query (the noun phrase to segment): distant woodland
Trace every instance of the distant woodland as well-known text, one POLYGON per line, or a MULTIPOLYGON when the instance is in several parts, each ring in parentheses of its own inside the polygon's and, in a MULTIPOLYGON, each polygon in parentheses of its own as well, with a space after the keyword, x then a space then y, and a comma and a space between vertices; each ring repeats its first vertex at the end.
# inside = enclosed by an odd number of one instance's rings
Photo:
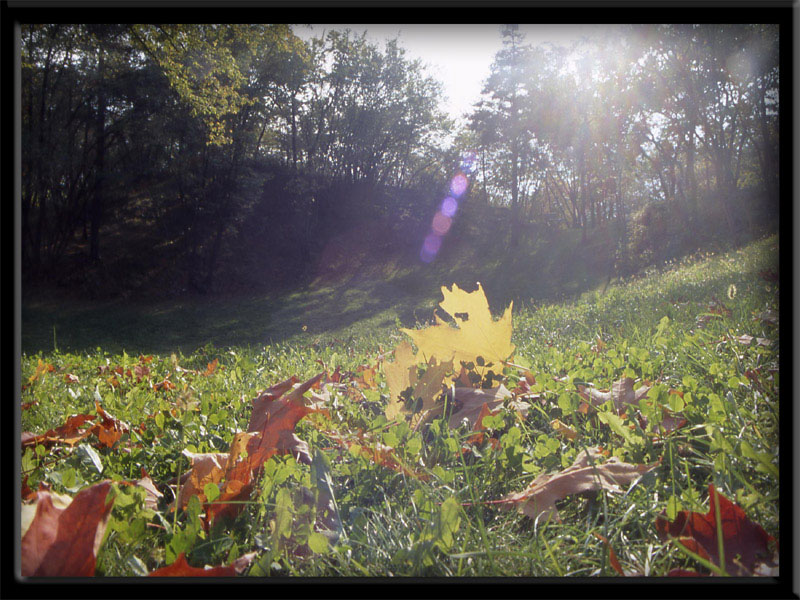
POLYGON ((380 244, 412 261, 454 174, 469 165, 470 184, 453 228, 477 227, 491 219, 504 224, 496 246, 508 252, 524 252, 526 240, 538 231, 576 236, 583 242, 603 238, 616 275, 683 253, 712 238, 736 244, 777 226, 780 76, 777 25, 689 25, 621 26, 617 33, 563 47, 530 45, 514 25, 497 29, 504 45, 495 57, 481 97, 463 123, 456 123, 441 110, 442 88, 395 40, 379 45, 349 31, 326 30, 324 36, 306 43, 287 25, 36 25, 22 25, 22 160, 21 231, 23 287, 54 286, 88 297, 213 294, 290 285, 307 277, 336 236, 356 236, 380 223, 380 244))

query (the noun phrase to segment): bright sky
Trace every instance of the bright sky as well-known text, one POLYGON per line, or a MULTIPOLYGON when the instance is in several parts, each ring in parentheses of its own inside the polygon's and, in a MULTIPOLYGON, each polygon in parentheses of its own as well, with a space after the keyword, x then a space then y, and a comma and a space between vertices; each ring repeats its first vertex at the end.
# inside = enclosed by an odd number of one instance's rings
MULTIPOLYGON (((407 25, 398 24, 356 25, 314 25, 308 28, 300 25, 294 28, 296 34, 303 39, 321 36, 324 31, 334 29, 339 30, 350 29, 359 35, 366 29, 368 38, 382 45, 385 40, 397 37, 401 47, 406 49, 408 57, 421 59, 427 66, 427 73, 443 83, 447 98, 443 108, 452 116, 457 118, 468 112, 479 97, 483 82, 488 76, 494 55, 502 46, 501 24, 407 25)), ((524 34, 524 42, 536 45, 549 42, 558 45, 566 45, 582 37, 597 33, 600 27, 596 25, 530 25, 520 24, 519 31, 524 34)))

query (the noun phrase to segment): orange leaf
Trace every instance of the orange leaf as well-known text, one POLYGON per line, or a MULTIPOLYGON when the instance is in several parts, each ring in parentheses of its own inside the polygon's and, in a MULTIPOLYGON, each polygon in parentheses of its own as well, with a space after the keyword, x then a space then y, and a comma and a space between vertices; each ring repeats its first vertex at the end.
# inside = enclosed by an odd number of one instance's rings
POLYGON ((212 375, 215 371, 218 365, 218 359, 215 358, 212 362, 208 363, 206 371, 202 373, 204 376, 208 376, 212 375))

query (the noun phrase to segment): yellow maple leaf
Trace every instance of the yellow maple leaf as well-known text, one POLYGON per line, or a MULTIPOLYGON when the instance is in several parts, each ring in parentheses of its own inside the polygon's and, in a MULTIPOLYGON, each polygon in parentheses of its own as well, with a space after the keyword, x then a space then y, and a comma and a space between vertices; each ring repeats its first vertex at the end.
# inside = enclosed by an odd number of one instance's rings
POLYGON ((394 362, 387 362, 383 365, 387 384, 390 394, 390 398, 385 410, 386 419, 391 420, 404 411, 404 404, 400 397, 400 393, 408 387, 414 385, 417 379, 416 362, 411 344, 404 341, 394 350, 394 362))
POLYGON ((482 357, 486 363, 492 362, 498 365, 508 360, 513 354, 515 347, 511 342, 512 326, 511 314, 513 302, 509 305, 500 319, 493 321, 482 285, 478 282, 478 290, 469 293, 461 289, 455 283, 450 290, 446 286, 442 286, 443 300, 439 306, 454 319, 459 328, 454 328, 436 315, 436 324, 421 330, 400 329, 411 338, 419 350, 417 358, 420 362, 426 362, 432 357, 437 357, 441 362, 450 361, 458 365, 461 361, 470 362, 482 357))
POLYGON ((417 376, 417 360, 409 343, 404 341, 394 350, 395 360, 384 364, 386 379, 390 394, 390 398, 385 410, 386 418, 391 420, 402 414, 410 414, 400 394, 411 386, 413 398, 423 400, 419 412, 424 413, 434 407, 436 398, 440 394, 445 376, 452 370, 452 363, 438 363, 433 357, 428 363, 428 367, 422 377, 417 376))

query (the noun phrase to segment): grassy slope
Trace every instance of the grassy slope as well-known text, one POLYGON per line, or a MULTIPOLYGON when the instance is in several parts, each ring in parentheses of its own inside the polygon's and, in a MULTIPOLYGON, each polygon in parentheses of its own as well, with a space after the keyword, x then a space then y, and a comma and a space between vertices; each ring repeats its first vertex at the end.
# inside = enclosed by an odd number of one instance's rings
POLYGON ((351 231, 342 233, 308 270, 310 276, 290 290, 265 291, 206 297, 188 294, 175 298, 89 301, 73 299, 59 290, 39 290, 23 295, 21 333, 23 354, 60 349, 64 351, 92 351, 98 348, 114 353, 161 353, 179 350, 190 352, 209 343, 219 347, 230 345, 261 346, 265 343, 292 340, 303 343, 323 333, 345 338, 353 332, 393 326, 397 320, 408 326, 431 319, 443 285, 455 283, 464 288, 474 288, 476 280, 482 282, 493 308, 512 301, 556 301, 601 286, 607 279, 607 240, 597 239, 582 245, 578 231, 544 232, 528 231, 517 248, 507 252, 504 240, 507 223, 501 218, 479 220, 480 228, 465 220, 447 239, 438 258, 429 266, 419 261, 416 244, 380 246, 374 235, 366 241, 351 231))
MULTIPOLYGON (((596 531, 610 539, 624 568, 661 576, 676 565, 698 566, 655 537, 654 519, 668 504, 706 512, 706 489, 710 482, 744 507, 749 517, 777 535, 778 497, 773 461, 777 462, 778 378, 778 328, 756 316, 766 310, 778 313, 776 285, 758 275, 777 266, 777 238, 773 237, 727 255, 699 257, 571 302, 534 307, 515 304, 514 337, 517 361, 528 363, 548 403, 519 422, 509 410, 497 426, 502 450, 481 449, 463 459, 448 452, 448 439, 463 440, 468 432, 446 431, 422 437, 400 427, 384 442, 394 442, 410 464, 424 464, 435 476, 423 483, 356 457, 331 451, 331 443, 304 420, 297 435, 331 454, 332 474, 347 539, 337 552, 313 561, 285 559, 279 572, 300 575, 526 575, 539 576, 611 574, 603 544, 590 534, 596 531), (581 445, 600 444, 633 463, 662 459, 662 467, 621 498, 602 494, 590 501, 568 498, 560 508, 564 522, 534 525, 526 518, 480 502, 463 508, 453 540, 445 545, 433 524, 443 519, 440 506, 450 497, 467 504, 520 490, 537 474, 567 467, 581 445), (691 423, 664 444, 634 444, 576 413, 575 382, 586 382, 607 390, 624 372, 694 397, 683 411, 691 423), (577 443, 556 439, 548 423, 556 416, 582 433, 577 443), (715 299, 731 310, 729 315, 713 316, 699 328, 698 321, 715 299), (743 346, 729 339, 742 334, 771 339, 770 346, 743 346), (607 347, 599 353, 591 349, 599 335, 607 347)), ((157 483, 174 476, 181 449, 224 450, 249 417, 246 400, 269 385, 291 375, 312 376, 324 365, 350 368, 373 361, 380 349, 391 349, 400 338, 392 322, 403 311, 380 313, 359 322, 360 292, 350 287, 336 300, 345 308, 353 301, 353 321, 342 330, 326 332, 297 332, 266 347, 245 336, 246 343, 224 350, 212 347, 182 356, 166 336, 153 363, 154 377, 173 372, 176 363, 186 368, 202 368, 214 357, 226 368, 213 377, 188 383, 187 393, 201 400, 204 417, 191 417, 179 436, 166 430, 158 444, 123 456, 113 450, 101 452, 105 470, 102 476, 74 454, 32 472, 30 485, 46 475, 58 491, 58 473, 71 467, 85 484, 112 475, 135 478, 143 465, 157 483)), ((40 402, 23 413, 23 430, 40 431, 62 424, 67 414, 93 411, 93 390, 101 392, 104 408, 123 420, 138 422, 142 416, 170 405, 185 393, 157 394, 129 382, 112 389, 96 367, 106 364, 132 364, 136 358, 116 355, 102 344, 123 332, 113 331, 96 343, 105 349, 76 354, 48 352, 42 356, 62 372, 74 373, 81 383, 66 385, 61 375, 47 375, 24 392, 22 400, 40 402)), ((269 485, 257 502, 226 531, 212 531, 210 540, 195 540, 190 556, 198 563, 216 564, 264 543, 277 486, 269 485)), ((150 569, 163 564, 168 534, 151 532, 129 539, 112 527, 100 558, 99 573, 135 574, 134 555, 150 569)), ((216 312, 224 339, 251 328, 262 305, 194 308, 195 321, 183 324, 204 331, 216 312)), ((340 398, 332 418, 341 428, 379 427, 381 417, 340 398)), ((284 315, 298 330, 316 303, 330 302, 330 293, 299 295, 284 315)), ((280 459, 273 468, 287 470, 287 486, 308 480, 307 468, 280 459)), ((171 317, 168 310, 137 336, 163 336, 171 317)), ((34 374, 36 357, 23 356, 22 381, 34 374)), ((114 323, 114 313, 98 316, 98 327, 114 323)), ((413 294, 407 292, 405 310, 413 311, 413 294)), ((483 282, 491 298, 491 283, 483 282)), ((197 346, 208 339, 198 335, 197 346)))

